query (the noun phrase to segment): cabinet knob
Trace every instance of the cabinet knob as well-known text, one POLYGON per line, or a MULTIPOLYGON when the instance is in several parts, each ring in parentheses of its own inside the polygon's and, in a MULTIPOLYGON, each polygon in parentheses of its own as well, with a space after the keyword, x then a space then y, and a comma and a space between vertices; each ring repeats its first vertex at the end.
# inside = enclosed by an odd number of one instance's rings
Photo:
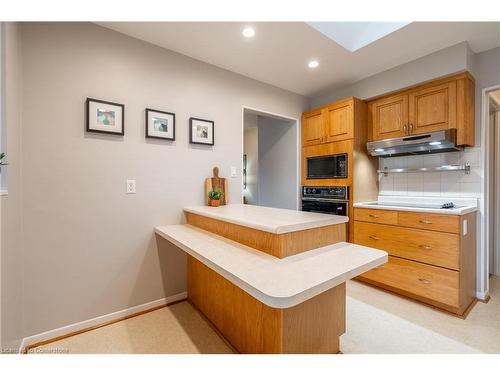
POLYGON ((403 127, 404 133, 407 134, 407 126, 406 123, 403 127))
POLYGON ((425 250, 432 250, 432 247, 429 245, 419 245, 419 247, 425 250))
POLYGON ((428 220, 423 220, 425 219, 421 220, 420 219, 420 223, 425 224, 432 224, 432 221, 428 220))
POLYGON ((380 238, 376 236, 370 235, 369 238, 375 240, 380 240, 380 238))
POLYGON ((374 214, 369 214, 369 217, 374 218, 379 218, 379 216, 374 214))
POLYGON ((409 134, 412 134, 413 132, 413 124, 410 124, 409 127, 409 134))
POLYGON ((429 285, 433 283, 429 280, 424 278, 418 278, 419 281, 424 284, 429 285))

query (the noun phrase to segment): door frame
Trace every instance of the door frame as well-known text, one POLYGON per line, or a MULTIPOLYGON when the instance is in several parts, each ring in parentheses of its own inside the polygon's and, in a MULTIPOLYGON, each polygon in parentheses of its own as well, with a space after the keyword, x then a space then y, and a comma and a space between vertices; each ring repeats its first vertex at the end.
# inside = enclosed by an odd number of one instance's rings
MULTIPOLYGON (((243 155, 244 149, 244 118, 245 110, 261 113, 263 115, 265 115, 279 119, 292 121, 295 128, 297 141, 295 146, 297 150, 296 167, 295 189, 296 193, 296 209, 299 210, 300 208, 300 170, 301 150, 300 146, 301 124, 298 118, 293 117, 273 112, 266 110, 245 105, 242 105, 241 114, 241 155, 243 155)), ((240 188, 241 196, 241 203, 243 203, 243 179, 242 177, 241 190, 240 188)), ((243 172, 243 157, 241 157, 241 169, 243 172)))
MULTIPOLYGON (((489 117, 489 92, 500 90, 500 85, 495 85, 485 88, 481 91, 481 132, 481 156, 483 176, 481 187, 480 209, 483 214, 480 219, 481 224, 480 247, 481 250, 479 255, 481 277, 478 294, 478 298, 487 299, 489 292, 489 241, 489 217, 493 214, 490 209, 491 193, 489 187, 489 177, 487 172, 492 161, 490 157, 489 143, 486 140, 490 137, 489 117)), ((495 263, 495 273, 500 274, 500 263, 498 259, 495 263)))
MULTIPOLYGON (((495 217, 494 218, 495 233, 494 236, 494 248, 493 252, 494 256, 494 274, 500 276, 500 196, 496 196, 496 206, 494 212, 495 217)), ((496 146, 500 146, 500 115, 499 117, 500 109, 495 114, 494 122, 495 130, 495 147, 496 151, 494 156, 495 158, 495 165, 497 169, 500 165, 500 149, 496 146)), ((495 177, 495 193, 499 192, 500 188, 500 172, 496 170, 495 177)))

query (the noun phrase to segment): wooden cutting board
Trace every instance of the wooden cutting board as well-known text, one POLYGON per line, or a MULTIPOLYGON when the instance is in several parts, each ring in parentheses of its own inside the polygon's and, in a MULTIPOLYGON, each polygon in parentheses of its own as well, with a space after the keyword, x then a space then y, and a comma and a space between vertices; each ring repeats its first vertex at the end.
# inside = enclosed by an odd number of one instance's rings
POLYGON ((219 168, 214 166, 213 171, 213 176, 205 179, 205 194, 206 204, 209 205, 208 191, 219 189, 224 193, 221 199, 221 205, 226 205, 229 200, 228 197, 228 187, 226 178, 219 177, 219 168))

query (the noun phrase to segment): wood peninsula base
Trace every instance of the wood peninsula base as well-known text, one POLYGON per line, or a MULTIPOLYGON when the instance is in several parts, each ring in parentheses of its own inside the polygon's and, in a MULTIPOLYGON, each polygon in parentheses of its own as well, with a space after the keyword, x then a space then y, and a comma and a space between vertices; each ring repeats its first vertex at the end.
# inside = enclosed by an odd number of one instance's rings
POLYGON ((199 215, 186 212, 186 219, 189 224, 248 246, 279 258, 283 258, 310 250, 346 240, 347 229, 345 223, 338 224, 319 227, 285 233, 272 233, 199 215))
POLYGON ((345 242, 347 217, 239 204, 217 207, 196 206, 184 207, 187 224, 169 225, 155 228, 155 234, 169 241, 187 254, 187 289, 188 299, 216 328, 227 341, 240 353, 271 354, 291 353, 302 354, 339 354, 339 337, 345 332, 346 310, 346 281, 387 262, 387 252, 345 242))
POLYGON ((292 354, 339 353, 339 338, 345 331, 345 282, 300 304, 286 309, 280 309, 267 306, 188 254, 187 279, 189 301, 201 311, 215 326, 230 343, 241 353, 292 354))

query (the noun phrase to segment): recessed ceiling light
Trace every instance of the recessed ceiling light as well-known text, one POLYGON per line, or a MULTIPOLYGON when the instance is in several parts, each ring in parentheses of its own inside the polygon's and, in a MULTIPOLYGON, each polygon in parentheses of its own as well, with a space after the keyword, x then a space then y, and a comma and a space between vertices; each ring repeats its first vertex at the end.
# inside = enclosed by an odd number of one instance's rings
POLYGON ((243 29, 242 34, 243 36, 247 38, 251 38, 255 36, 255 30, 251 27, 247 27, 243 29))
POLYGON ((319 62, 316 60, 312 60, 308 63, 308 67, 311 68, 315 68, 319 66, 319 62))

